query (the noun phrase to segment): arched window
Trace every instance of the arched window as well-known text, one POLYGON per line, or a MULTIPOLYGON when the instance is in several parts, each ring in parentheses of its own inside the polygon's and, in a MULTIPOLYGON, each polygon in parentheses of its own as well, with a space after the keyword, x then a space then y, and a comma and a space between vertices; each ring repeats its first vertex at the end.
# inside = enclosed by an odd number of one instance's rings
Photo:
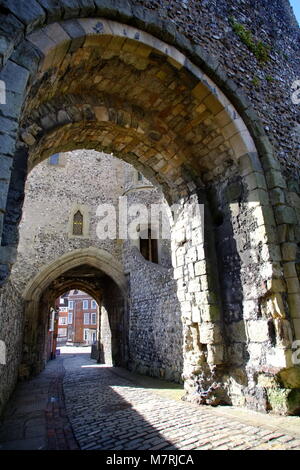
POLYGON ((158 264, 158 241, 155 237, 151 238, 151 228, 148 228, 146 232, 142 232, 140 238, 140 251, 144 258, 147 260, 158 264))
POLYGON ((73 218, 73 235, 83 235, 83 217, 82 213, 78 210, 75 214, 73 218))

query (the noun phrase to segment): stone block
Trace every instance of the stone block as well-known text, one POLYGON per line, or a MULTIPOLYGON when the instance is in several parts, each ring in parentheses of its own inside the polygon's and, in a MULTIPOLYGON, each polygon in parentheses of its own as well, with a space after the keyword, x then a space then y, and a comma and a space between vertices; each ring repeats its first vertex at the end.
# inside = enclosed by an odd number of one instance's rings
POLYGON ((74 19, 75 20, 71 20, 65 21, 61 24, 62 28, 66 31, 72 42, 69 51, 73 52, 79 48, 84 44, 85 40, 85 32, 84 30, 78 21, 74 19))
POLYGON ((26 25, 27 32, 31 31, 38 26, 43 24, 46 18, 46 14, 43 8, 39 4, 36 0, 30 0, 30 5, 28 5, 28 2, 21 2, 17 0, 3 0, 2 5, 12 12, 22 23, 26 25))
POLYGON ((243 155, 249 151, 253 150, 253 144, 251 145, 252 142, 248 142, 248 134, 239 133, 237 134, 232 136, 229 140, 231 147, 233 150, 236 158, 238 158, 243 155))
POLYGON ((186 301, 181 303, 181 309, 182 313, 185 318, 191 318, 191 314, 192 310, 191 303, 186 301))
POLYGON ((294 243, 283 243, 281 246, 282 253, 282 257, 283 261, 289 262, 290 261, 295 261, 297 252, 297 245, 294 243))
POLYGON ((291 347, 291 346, 293 339, 293 334, 292 332, 290 320, 288 320, 280 318, 274 318, 273 322, 275 327, 276 335, 276 345, 280 347, 287 347, 287 348, 291 347))
POLYGON ((197 246, 197 260, 202 261, 203 259, 204 261, 206 257, 205 254, 204 245, 203 243, 197 246))
POLYGON ((279 162, 274 156, 273 151, 267 151, 266 153, 265 151, 261 157, 262 164, 264 168, 265 171, 275 170, 280 171, 281 169, 280 163, 279 162))
POLYGON ((287 241, 288 241, 288 235, 289 231, 288 228, 289 228, 288 224, 281 224, 283 225, 278 225, 277 229, 278 235, 278 241, 279 243, 283 243, 287 241))
POLYGON ((283 190, 283 189, 276 187, 278 188, 273 188, 270 192, 271 205, 278 205, 285 204, 286 202, 285 193, 283 190))
POLYGON ((6 180, 8 181, 10 180, 11 170, 13 162, 13 159, 10 157, 4 155, 0 155, 0 179, 6 180))
POLYGON ((207 305, 202 305, 200 306, 201 316, 201 320, 204 322, 212 322, 214 323, 220 320, 221 316, 221 314, 219 306, 206 304, 207 305))
POLYGON ((269 243, 271 244, 266 244, 262 245, 261 254, 261 260, 264 262, 270 261, 272 262, 281 261, 282 257, 280 248, 278 245, 269 243))
POLYGON ((247 331, 249 339, 252 342, 259 342, 257 343, 268 341, 269 339, 269 333, 268 322, 265 320, 251 320, 246 322, 247 326, 247 331))
POLYGON ((212 345, 214 344, 208 344, 207 347, 207 360, 208 364, 213 364, 218 365, 223 363, 224 359, 224 346, 221 344, 212 345))
POLYGON ((220 326, 216 324, 209 322, 204 322, 199 325, 200 336, 200 342, 204 344, 212 344, 221 343, 222 341, 222 336, 220 326))
POLYGON ((258 308, 257 301, 253 300, 244 300, 243 303, 243 317, 245 320, 250 319, 256 316, 258 311, 258 308))
POLYGON ((183 267, 177 267, 179 268, 175 268, 174 271, 174 279, 176 280, 182 278, 183 278, 183 267))
POLYGON ((286 279, 288 293, 293 294, 300 293, 300 285, 298 277, 293 277, 295 278, 287 278, 287 281, 286 279))
POLYGON ((186 255, 186 261, 187 263, 194 262, 197 260, 197 252, 195 247, 191 247, 193 248, 189 248, 186 255))
POLYGON ((281 387, 274 388, 270 387, 272 388, 267 388, 268 401, 271 406, 274 413, 284 415, 288 414, 288 397, 290 393, 290 389, 279 388, 281 387))
POLYGON ((201 319, 201 311, 199 307, 200 306, 192 305, 192 322, 195 323, 200 323, 201 319))
POLYGON ((55 0, 42 0, 43 4, 43 8, 47 11, 47 22, 50 23, 61 19, 63 15, 62 7, 61 7, 60 3, 55 0))
POLYGON ((186 232, 184 228, 180 229, 177 229, 174 234, 172 232, 172 238, 174 235, 174 240, 175 240, 177 244, 181 244, 185 242, 186 240, 186 232))
POLYGON ((262 301, 260 306, 262 314, 267 317, 278 317, 283 318, 286 316, 285 311, 285 307, 283 302, 282 295, 279 293, 273 293, 275 294, 269 296, 262 301))
POLYGON ((268 188, 270 189, 277 188, 275 187, 286 189, 286 183, 283 176, 281 172, 274 170, 269 170, 271 171, 267 172, 266 177, 268 188))
POLYGON ((69 42, 71 39, 69 35, 63 27, 58 23, 53 23, 44 28, 44 31, 49 38, 55 43, 58 45, 62 42, 69 42))
MULTIPOLYGON (((295 339, 298 341, 300 341, 300 318, 294 318, 292 321, 294 327, 295 335, 295 339)), ((297 360, 300 360, 300 353, 297 352, 297 360)), ((300 349, 300 344, 299 347, 300 349)))
POLYGON ((267 226, 276 226, 273 210, 271 207, 267 206, 259 206, 254 209, 253 213, 253 217, 255 217, 257 221, 258 226, 264 225, 267 226))
MULTIPOLYGON (((194 246, 198 246, 198 245, 203 243, 204 241, 204 227, 199 227, 192 230, 192 243, 194 246)), ((197 259, 196 257, 195 261, 197 259)))
POLYGON ((295 262, 288 262, 283 264, 284 274, 285 278, 292 278, 297 277, 297 273, 296 269, 295 262))
POLYGON ((288 368, 293 366, 292 359, 292 353, 291 349, 288 349, 276 347, 277 348, 273 348, 272 352, 266 354, 266 362, 267 366, 271 367, 280 368, 288 368))
POLYGON ((267 290, 268 290, 274 293, 281 292, 285 292, 286 290, 286 286, 283 280, 281 279, 273 278, 268 280, 267 281, 267 290))
POLYGON ((274 376, 272 374, 272 376, 261 373, 260 373, 257 378, 257 384, 259 387, 270 388, 278 387, 279 383, 278 384, 278 379, 274 376))
POLYGON ((202 276, 206 274, 207 270, 206 266, 206 262, 204 259, 203 261, 199 261, 195 263, 195 275, 198 276, 202 276))
POLYGON ((0 179, 0 210, 5 211, 6 207, 8 190, 9 188, 9 181, 5 181, 0 179))
POLYGON ((200 278, 196 278, 191 280, 190 280, 188 284, 188 292, 192 293, 199 292, 200 292, 201 288, 200 278))
POLYGON ((244 321, 237 321, 239 322, 235 322, 228 325, 226 325, 226 329, 228 338, 233 342, 240 343, 244 343, 247 341, 246 330, 246 326, 244 321))
POLYGON ((190 279, 194 278, 195 274, 194 271, 194 267, 193 263, 188 263, 188 271, 189 277, 190 279))
POLYGON ((228 360, 230 364, 230 365, 234 365, 236 366, 244 364, 244 353, 245 347, 243 343, 234 343, 228 346, 228 360))
POLYGON ((252 203, 257 203, 257 205, 267 206, 270 203, 269 198, 268 192, 262 189, 257 189, 250 191, 248 197, 248 201, 252 203))
POLYGON ((290 314, 291 318, 300 318, 300 294, 298 293, 294 294, 288 294, 288 302, 290 314))
POLYGON ((250 357, 249 358, 249 363, 252 367, 256 367, 257 365, 261 363, 263 356, 263 351, 264 347, 262 343, 250 343, 247 345, 247 349, 250 357))
POLYGON ((29 71, 23 67, 9 60, 8 60, 4 68, 0 74, 0 80, 4 81, 6 85, 6 90, 9 91, 20 94, 24 93, 29 77, 29 71))
POLYGON ((8 155, 12 156, 14 155, 15 147, 15 140, 7 134, 0 134, 0 155, 8 155))
POLYGON ((281 205, 275 207, 275 217, 277 224, 293 224, 297 223, 297 220, 295 210, 291 207, 283 205, 281 205))
POLYGON ((0 264, 12 264, 16 261, 17 253, 17 249, 16 247, 8 246, 0 246, 0 264))
POLYGON ((296 366, 289 368, 282 371, 278 374, 278 376, 283 386, 290 389, 299 388, 300 390, 300 366, 296 366))
POLYGON ((63 15, 65 19, 67 19, 73 17, 79 16, 80 10, 80 4, 78 0, 60 0, 60 4, 63 10, 63 15))
POLYGON ((201 290, 204 291, 208 291, 209 289, 208 277, 205 275, 201 276, 200 275, 201 290))

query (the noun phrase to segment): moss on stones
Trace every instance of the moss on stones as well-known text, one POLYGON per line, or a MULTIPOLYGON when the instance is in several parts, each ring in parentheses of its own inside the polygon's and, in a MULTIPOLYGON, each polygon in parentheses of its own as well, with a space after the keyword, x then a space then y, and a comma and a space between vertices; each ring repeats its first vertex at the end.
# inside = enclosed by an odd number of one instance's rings
POLYGON ((261 40, 257 41, 254 39, 251 31, 246 29, 245 26, 238 22, 232 17, 230 17, 228 22, 232 25, 233 30, 241 40, 255 56, 260 63, 266 63, 270 58, 270 46, 264 44, 261 40))

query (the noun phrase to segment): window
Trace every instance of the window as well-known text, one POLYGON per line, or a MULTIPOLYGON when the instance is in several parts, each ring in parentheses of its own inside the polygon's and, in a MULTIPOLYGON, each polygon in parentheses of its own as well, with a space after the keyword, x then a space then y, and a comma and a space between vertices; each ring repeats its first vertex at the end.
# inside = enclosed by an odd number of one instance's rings
POLYGON ((95 300, 92 300, 91 304, 91 308, 94 309, 98 308, 97 307, 97 304, 95 300))
POLYGON ((88 300, 83 300, 83 309, 88 309, 88 300))
POLYGON ((65 317, 59 317, 59 325, 66 325, 67 323, 67 318, 65 317))
POLYGON ((60 312, 67 312, 67 307, 60 307, 60 312))
POLYGON ((68 305, 70 310, 73 310, 74 306, 73 308, 74 302, 73 301, 69 301, 69 305, 68 305))
POLYGON ((90 314, 88 313, 84 313, 84 324, 90 324, 90 314))
POLYGON ((96 324, 96 313, 91 313, 91 324, 96 324))
POLYGON ((70 312, 68 314, 68 324, 72 324, 73 320, 73 314, 74 313, 70 312))
POLYGON ((148 228, 148 238, 145 238, 145 233, 144 236, 140 238, 140 251, 142 255, 143 255, 145 259, 154 263, 158 263, 158 246, 157 239, 153 238, 151 238, 151 230, 152 229, 148 228))
POLYGON ((52 165, 58 165, 59 163, 59 154, 52 154, 54 155, 50 156, 49 160, 49 164, 52 165))
POLYGON ((73 235, 83 235, 83 217, 82 213, 78 210, 75 214, 73 218, 73 235))
POLYGON ((88 341, 89 337, 89 329, 84 329, 84 341, 88 341))
POLYGON ((67 334, 67 329, 65 328, 58 328, 58 335, 59 337, 66 336, 67 334))

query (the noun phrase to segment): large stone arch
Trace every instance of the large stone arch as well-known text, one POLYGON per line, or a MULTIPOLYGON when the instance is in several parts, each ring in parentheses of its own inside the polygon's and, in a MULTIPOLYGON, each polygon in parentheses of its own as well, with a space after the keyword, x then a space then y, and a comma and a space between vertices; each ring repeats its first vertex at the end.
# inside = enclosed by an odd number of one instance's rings
MULTIPOLYGON (((83 48, 83 58, 89 60, 88 48, 92 53, 98 48, 108 60, 118 59, 123 44, 128 45, 127 66, 135 65, 140 74, 147 68, 147 60, 159 64, 162 82, 166 74, 164 67, 180 76, 180 82, 189 88, 189 94, 200 117, 190 120, 182 135, 175 133, 174 161, 163 146, 163 138, 170 134, 164 126, 161 135, 154 135, 156 158, 147 164, 154 179, 171 190, 171 201, 181 201, 182 211, 174 239, 175 269, 182 303, 183 315, 186 319, 187 359, 186 382, 193 386, 197 383, 202 400, 213 379, 202 380, 200 362, 211 372, 219 365, 220 375, 214 377, 220 383, 226 382, 224 337, 221 314, 222 308, 214 237, 221 245, 222 231, 219 235, 210 227, 223 225, 219 212, 222 205, 214 194, 210 203, 213 222, 209 221, 206 237, 210 241, 204 248, 201 239, 195 242, 187 236, 188 216, 187 202, 207 202, 206 186, 231 169, 221 167, 224 163, 233 161, 236 172, 233 177, 240 178, 249 211, 244 211, 243 222, 249 216, 256 236, 244 238, 245 247, 232 248, 238 253, 246 251, 238 270, 247 276, 253 270, 253 266, 259 267, 254 293, 245 293, 241 281, 241 287, 247 307, 243 305, 243 312, 247 311, 247 321, 238 315, 233 329, 229 324, 229 336, 238 338, 237 344, 256 340, 255 327, 261 327, 264 332, 262 342, 269 340, 269 324, 271 320, 280 348, 270 352, 278 355, 271 366, 279 369, 291 366, 291 326, 287 318, 286 289, 282 274, 282 256, 275 226, 277 221, 293 223, 291 212, 284 204, 283 191, 285 184, 268 139, 248 100, 226 76, 219 65, 198 46, 192 44, 167 23, 163 23, 154 15, 146 18, 142 9, 128 5, 118 10, 120 2, 105 2, 105 6, 98 6, 98 2, 81 4, 72 2, 70 8, 51 8, 33 1, 29 16, 14 7, 15 2, 4 2, 13 12, 26 26, 27 35, 24 43, 20 42, 14 53, 14 60, 7 60, 2 76, 8 83, 8 95, 16 101, 10 118, 20 118, 22 130, 17 139, 15 130, 11 131, 16 141, 8 140, 4 158, 14 154, 14 144, 18 141, 14 170, 10 183, 8 202, 3 208, 6 214, 2 251, 5 266, 12 263, 17 239, 15 231, 20 213, 22 197, 22 181, 26 176, 26 164, 29 153, 43 153, 38 145, 49 139, 50 146, 67 131, 72 139, 86 131, 86 140, 94 143, 92 136, 99 133, 99 129, 107 131, 101 123, 113 121, 102 102, 100 115, 108 115, 110 119, 97 119, 97 111, 90 113, 90 105, 84 120, 66 123, 65 114, 57 115, 58 122, 44 127, 28 117, 40 116, 39 106, 34 106, 34 95, 47 106, 46 100, 53 99, 52 92, 46 82, 50 78, 55 85, 56 76, 47 70, 62 64, 69 52, 74 54, 83 48), (197 262, 197 273, 193 270, 193 286, 187 290, 182 280, 186 275, 176 256, 184 257, 184 267, 197 262), (65 23, 52 23, 54 19, 59 19, 62 13, 65 19, 93 15, 98 18, 85 18, 65 23), (194 139, 202 133, 198 125, 205 121, 203 142, 194 139), (197 160, 204 143, 206 148, 199 167, 197 160), (179 164, 177 159, 183 143, 186 150, 179 164), (275 190, 277 196, 272 199, 273 210, 268 190, 275 190), (27 95, 27 103, 23 100, 27 83, 31 86, 27 95), (182 255, 177 253, 184 243, 188 250, 182 255), (37 29, 47 20, 51 24, 41 31, 37 29), (108 21, 104 17, 117 19, 123 23, 108 21), (230 147, 224 145, 226 132, 230 147), (172 192, 172 182, 177 188, 172 192), (195 130, 195 136, 187 137, 195 130)), ((238 216, 240 194, 231 180, 228 205, 232 204, 232 210, 226 212, 227 221, 238 216)), ((128 160, 138 167, 142 162, 145 150, 141 148, 139 153, 130 152, 128 160)), ((293 294, 289 298, 289 307, 292 312, 300 297, 293 294)), ((256 399, 253 383, 248 383, 249 402, 256 399)), ((236 227, 230 227, 229 238, 234 245, 236 227)), ((116 146, 105 146, 102 142, 99 148, 119 152, 116 146)), ((267 365, 257 367, 262 374, 271 372, 267 365)), ((190 235, 202 225, 199 220, 190 230, 190 235)), ((142 138, 136 145, 148 145, 142 138)), ((244 382, 237 374, 233 381, 244 382)), ((142 102, 137 100, 136 105, 141 108, 142 102)), ((67 61, 63 72, 68 73, 67 61)), ((226 258, 225 247, 220 250, 226 258)), ((129 135, 128 127, 121 121, 129 135)), ((16 35, 15 44, 21 39, 16 35)), ((121 132, 114 121, 114 128, 121 132)), ((123 148, 120 156, 125 159, 123 148)), ((296 248, 285 246, 283 250, 296 248)), ((256 370, 255 360, 251 367, 256 370)), ((8 191, 7 180, 4 185, 8 191)), ((108 132, 113 132, 109 125, 108 132)))
POLYGON ((23 293, 24 300, 28 302, 38 299, 43 290, 60 275, 69 269, 74 268, 83 264, 87 264, 100 270, 113 279, 125 296, 127 290, 126 283, 126 279, 121 265, 111 254, 104 250, 91 247, 89 248, 75 250, 62 256, 48 265, 32 279, 26 287, 23 293))

